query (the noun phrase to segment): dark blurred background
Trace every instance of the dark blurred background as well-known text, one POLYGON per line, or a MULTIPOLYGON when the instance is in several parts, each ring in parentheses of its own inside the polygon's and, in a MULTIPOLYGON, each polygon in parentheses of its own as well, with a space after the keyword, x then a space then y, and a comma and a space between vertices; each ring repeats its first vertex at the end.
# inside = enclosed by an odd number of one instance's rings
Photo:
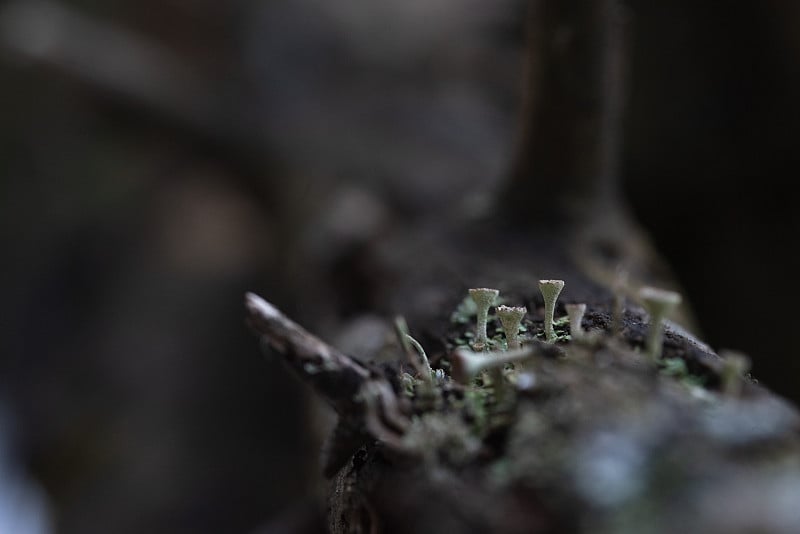
MULTIPOLYGON (((0 533, 277 532, 297 523, 312 523, 319 486, 317 451, 329 417, 277 361, 264 361, 242 320, 242 292, 254 289, 330 340, 343 330, 380 336, 382 318, 353 311, 340 282, 361 248, 393 229, 483 207, 503 179, 511 159, 521 87, 525 2, 517 0, 350 0, 49 2, 16 0, 0 3, 0 270, 0 533)), ((672 265, 696 311, 701 334, 711 345, 749 352, 759 380, 789 398, 800 401, 800 360, 794 355, 794 307, 800 291, 796 247, 799 224, 794 183, 800 164, 800 4, 791 1, 653 2, 626 1, 632 37, 623 163, 625 190, 636 214, 672 265)))

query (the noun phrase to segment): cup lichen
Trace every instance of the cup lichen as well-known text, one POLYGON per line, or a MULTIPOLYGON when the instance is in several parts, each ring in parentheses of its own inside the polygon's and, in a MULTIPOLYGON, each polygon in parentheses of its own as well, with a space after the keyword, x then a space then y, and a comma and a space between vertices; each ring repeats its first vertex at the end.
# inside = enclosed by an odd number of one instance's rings
POLYGON ((570 327, 570 334, 573 340, 581 340, 584 336, 584 332, 582 328, 582 322, 586 309, 586 304, 566 304, 565 307, 568 315, 570 327))
POLYGON ((520 348, 519 331, 522 319, 528 310, 524 307, 512 307, 503 305, 497 307, 496 312, 501 324, 507 340, 507 348, 511 350, 520 348))
POLYGON ((481 350, 488 344, 487 329, 488 312, 490 307, 494 304, 499 292, 497 289, 483 288, 474 288, 469 290, 469 295, 475 303, 477 308, 476 331, 474 346, 477 350, 481 350))
POLYGON ((556 339, 554 324, 554 317, 555 305, 560 294, 566 283, 562 280, 539 280, 539 289, 544 299, 545 311, 544 323, 546 339, 548 343, 554 343, 556 339))
POLYGON ((654 362, 660 359, 663 346, 663 333, 664 327, 663 322, 674 308, 682 302, 681 295, 675 292, 646 286, 640 289, 638 294, 643 305, 650 316, 650 324, 647 335, 645 345, 646 351, 650 359, 654 362))

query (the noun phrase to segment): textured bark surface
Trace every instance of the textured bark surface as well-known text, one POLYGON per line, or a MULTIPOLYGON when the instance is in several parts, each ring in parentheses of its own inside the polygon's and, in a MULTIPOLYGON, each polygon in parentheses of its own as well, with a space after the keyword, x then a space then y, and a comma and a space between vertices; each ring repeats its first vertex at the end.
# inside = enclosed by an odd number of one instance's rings
MULTIPOLYGON (((409 362, 398 344, 376 350, 372 357, 389 354, 395 361, 373 376, 393 386, 391 393, 362 380, 350 409, 344 409, 328 450, 336 452, 327 467, 333 475, 327 506, 328 528, 333 533, 476 532, 798 532, 800 525, 796 504, 800 498, 800 418, 795 408, 740 373, 734 357, 722 358, 676 323, 668 323, 661 360, 654 361, 643 349, 649 318, 634 298, 643 284, 674 289, 669 270, 628 215, 617 188, 617 159, 623 83, 622 12, 612 0, 590 3, 534 0, 531 5, 528 87, 520 147, 509 185, 490 216, 465 217, 440 227, 404 228, 361 249, 344 269, 346 297, 383 316, 402 315, 427 352, 434 370, 433 382, 409 362), (461 385, 451 378, 456 349, 469 344, 475 313, 460 304, 471 287, 499 288, 504 304, 527 307, 525 347, 533 352, 531 360, 461 385), (580 340, 562 324, 556 345, 543 344, 543 302, 536 285, 541 278, 566 280, 556 317, 564 316, 564 303, 586 303, 584 326, 591 338, 580 340)), ((274 334, 256 327, 311 385, 319 378, 296 364, 294 349, 274 340, 274 334)), ((492 314, 489 331, 500 348, 504 344, 497 320, 492 314)), ((690 312, 685 308, 676 315, 677 322, 691 328, 690 312)))
MULTIPOLYGON (((800 529, 800 520, 793 504, 800 493, 800 419, 794 408, 747 378, 737 377, 732 388, 720 379, 727 362, 672 322, 667 327, 662 360, 656 365, 642 353, 648 318, 635 302, 626 298, 623 326, 618 336, 612 333, 614 295, 609 288, 590 280, 556 241, 530 239, 483 241, 487 236, 475 232, 471 238, 482 244, 474 255, 456 253, 471 248, 452 233, 421 262, 419 253, 402 254, 408 261, 393 266, 407 277, 383 275, 386 309, 405 314, 413 334, 425 345, 434 369, 442 369, 432 390, 408 362, 398 344, 381 351, 397 358, 379 379, 391 382, 402 425, 387 424, 385 398, 375 405, 377 419, 367 422, 369 388, 361 387, 354 398, 345 379, 341 395, 360 400, 343 413, 331 447, 339 455, 327 505, 330 532, 751 532, 791 532, 800 529), (504 303, 528 307, 525 344, 536 353, 526 366, 506 369, 507 392, 500 395, 496 386, 485 378, 463 386, 450 379, 450 360, 455 349, 466 342, 474 328, 474 315, 457 306, 467 293, 463 282, 500 288, 504 303), (552 276, 567 280, 555 316, 564 316, 564 303, 585 302, 589 307, 582 326, 596 337, 584 342, 566 339, 567 326, 556 328, 563 338, 553 346, 543 344, 543 305, 536 280, 552 276)), ((319 377, 295 366, 292 344, 272 343, 312 385, 319 377)), ((492 314, 488 333, 502 344, 499 323, 492 314)), ((395 242, 388 249, 401 250, 395 242)))

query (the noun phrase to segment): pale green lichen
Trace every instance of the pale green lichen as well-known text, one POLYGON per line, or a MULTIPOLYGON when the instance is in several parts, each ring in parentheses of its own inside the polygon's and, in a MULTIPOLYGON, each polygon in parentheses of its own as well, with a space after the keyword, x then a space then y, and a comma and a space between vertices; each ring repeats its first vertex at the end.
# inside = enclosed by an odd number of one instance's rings
POLYGON ((451 376, 458 382, 465 384, 470 383, 475 376, 484 371, 503 367, 507 364, 511 363, 520 362, 530 358, 535 354, 533 348, 527 348, 512 350, 505 352, 481 353, 476 353, 460 348, 453 352, 451 359, 451 376))
POLYGON ((570 333, 573 339, 578 340, 583 339, 584 335, 584 332, 582 328, 582 322, 586 309, 586 304, 566 304, 565 308, 567 312, 570 326, 570 333))
POLYGON ((554 313, 557 300, 565 284, 563 280, 539 280, 539 288, 544 300, 545 310, 544 325, 547 343, 553 343, 556 341, 556 335, 554 327, 554 313))
POLYGON ((469 294, 476 306, 476 331, 474 345, 477 350, 482 350, 488 344, 487 331, 487 324, 489 308, 494 305, 496 299, 499 294, 499 290, 486 288, 475 288, 469 290, 469 294))
POLYGON ((426 354, 421 344, 408 333, 408 327, 406 321, 402 316, 395 317, 395 329, 401 345, 406 356, 412 366, 424 380, 430 384, 433 382, 433 372, 426 354), (417 353, 418 357, 414 357, 412 349, 417 353))
POLYGON ((663 322, 671 312, 682 300, 680 294, 671 291, 649 287, 642 287, 639 292, 639 298, 650 316, 650 325, 648 331, 645 345, 648 356, 654 362, 660 358, 662 350, 663 340, 663 322))
POLYGON ((472 317, 476 317, 477 311, 477 307, 473 299, 468 295, 462 299, 462 300, 451 314, 450 321, 456 324, 470 324, 472 317))
POLYGON ((744 378, 750 369, 751 365, 751 361, 749 357, 741 352, 729 351, 721 351, 720 355, 723 359, 723 363, 720 375, 722 391, 727 395, 735 397, 740 396, 744 380, 744 378))
POLYGON ((520 307, 498 306, 496 309, 496 313, 499 319, 506 337, 507 348, 511 350, 520 348, 519 334, 522 319, 527 311, 526 307, 520 307))

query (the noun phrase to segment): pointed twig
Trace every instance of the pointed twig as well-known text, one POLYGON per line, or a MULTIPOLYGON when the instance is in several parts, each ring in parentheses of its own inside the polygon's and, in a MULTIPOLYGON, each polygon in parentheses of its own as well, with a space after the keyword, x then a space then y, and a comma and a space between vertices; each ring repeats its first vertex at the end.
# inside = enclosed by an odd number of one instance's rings
POLYGON ((346 417, 356 425, 362 423, 367 432, 393 449, 403 450, 402 435, 411 423, 401 409, 401 404, 388 380, 379 372, 342 353, 311 334, 287 317, 271 304, 253 293, 246 293, 245 304, 248 313, 247 320, 250 326, 274 350, 283 355, 285 362, 341 415, 346 417))
POLYGON ((363 364, 345 355, 311 334, 287 317, 271 304, 253 293, 246 293, 245 303, 248 314, 247 319, 249 326, 265 340, 272 349, 283 355, 285 361, 304 381, 308 383, 329 403, 341 413, 354 404, 356 396, 366 381, 372 378, 370 370, 363 364))

